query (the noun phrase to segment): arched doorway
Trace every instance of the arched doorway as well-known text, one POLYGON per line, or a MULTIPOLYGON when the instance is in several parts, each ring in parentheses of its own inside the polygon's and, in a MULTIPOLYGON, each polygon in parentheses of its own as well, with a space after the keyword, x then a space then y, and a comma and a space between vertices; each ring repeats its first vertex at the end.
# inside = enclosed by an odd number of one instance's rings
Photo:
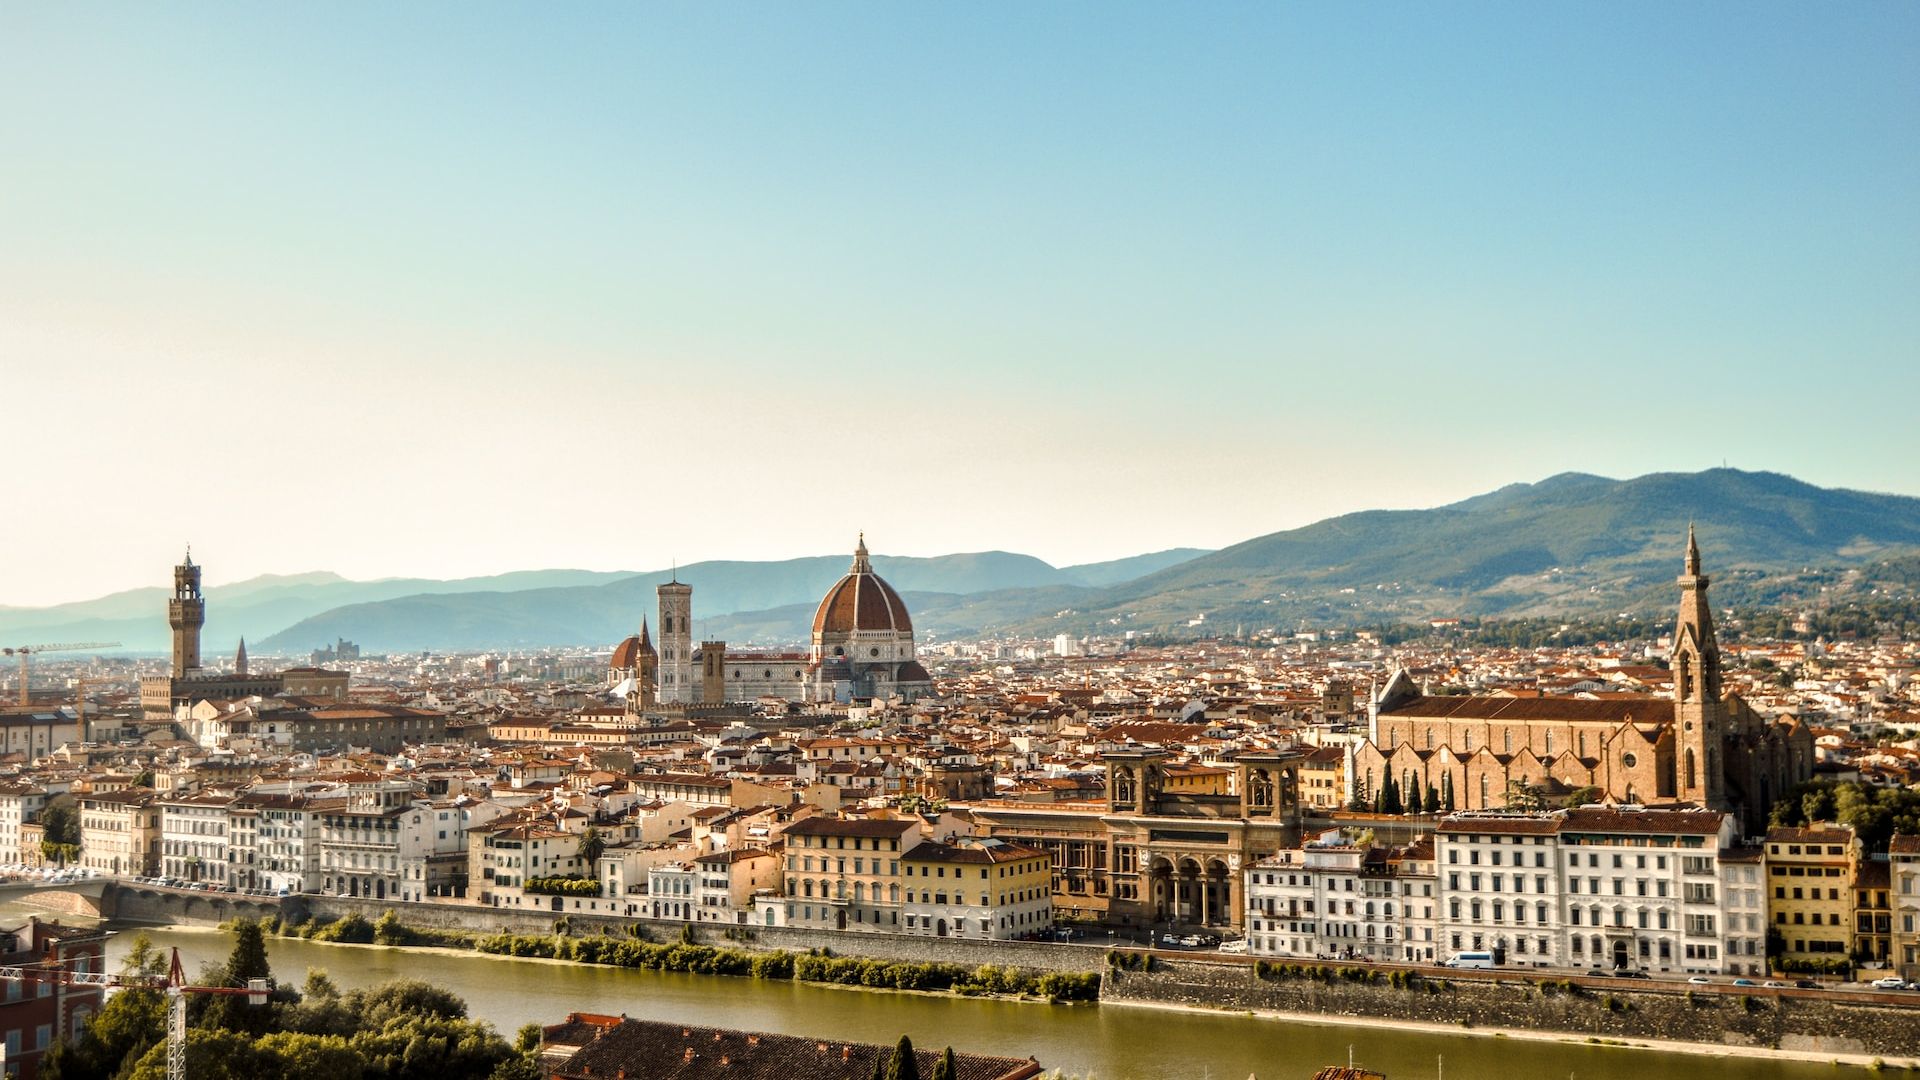
POLYGON ((948 925, 946 920, 944 918, 937 920, 936 927, 936 932, 939 937, 944 937, 948 936, 948 925))
POLYGON ((1193 923, 1205 918, 1201 908, 1201 883, 1203 876, 1202 866, 1194 859, 1189 857, 1181 859, 1177 867, 1176 889, 1173 920, 1183 923, 1193 923))
POLYGON ((1613 967, 1617 970, 1625 970, 1629 964, 1629 950, 1628 943, 1624 940, 1616 940, 1613 944, 1613 967))
POLYGON ((1155 857, 1149 866, 1148 909, 1153 922, 1168 922, 1173 918, 1174 888, 1172 863, 1164 857, 1155 857))
POLYGON ((1232 893, 1231 880, 1225 863, 1218 859, 1212 859, 1207 862, 1205 877, 1202 883, 1201 904, 1202 912, 1201 921, 1204 926, 1229 925, 1232 921, 1232 893))
POLYGON ((845 908, 836 908, 836 929, 845 930, 847 925, 847 917, 845 908))

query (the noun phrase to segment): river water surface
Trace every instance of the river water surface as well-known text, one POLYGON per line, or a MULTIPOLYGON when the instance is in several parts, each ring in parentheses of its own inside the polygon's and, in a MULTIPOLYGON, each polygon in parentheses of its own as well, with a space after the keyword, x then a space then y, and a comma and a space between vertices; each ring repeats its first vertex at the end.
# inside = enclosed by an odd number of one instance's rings
MULTIPOLYGON (((1048 1069, 1101 1080, 1173 1078, 1304 1080, 1321 1066, 1354 1060, 1398 1080, 1438 1078, 1697 1080, 1806 1080, 1868 1075, 1823 1063, 1702 1055, 1446 1032, 1409 1031, 1387 1023, 1341 1025, 1118 1005, 1057 1006, 975 998, 846 990, 800 983, 631 970, 385 947, 331 945, 269 937, 269 954, 277 979, 297 985, 309 967, 323 968, 344 989, 405 977, 422 979, 461 994, 474 1014, 510 1036, 523 1023, 556 1023, 572 1010, 890 1045, 905 1032, 918 1045, 1035 1058, 1048 1069)), ((189 973, 228 954, 231 938, 214 930, 149 930, 158 945, 179 948, 189 973)), ((116 966, 133 936, 123 931, 109 949, 116 966)))

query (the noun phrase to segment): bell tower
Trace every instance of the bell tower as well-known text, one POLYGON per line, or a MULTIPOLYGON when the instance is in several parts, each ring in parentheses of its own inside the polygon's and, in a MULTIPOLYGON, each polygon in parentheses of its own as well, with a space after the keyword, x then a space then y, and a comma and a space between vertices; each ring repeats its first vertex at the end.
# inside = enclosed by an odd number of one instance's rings
POLYGON ((201 568, 191 562, 190 546, 181 563, 174 568, 174 590, 168 606, 170 627, 172 631, 172 677, 179 679, 200 668, 200 633, 205 617, 204 599, 201 590, 201 568))
POLYGON ((696 701, 698 695, 693 666, 693 641, 691 625, 691 586, 677 582, 677 570, 672 581, 656 587, 658 603, 658 617, 662 627, 658 666, 657 700, 663 704, 682 704, 696 701))
POLYGON ((1675 739, 1673 790, 1677 798, 1717 810, 1726 810, 1724 756, 1727 724, 1726 707, 1722 699, 1721 660, 1707 597, 1709 578, 1702 573, 1699 549, 1690 524, 1683 573, 1676 581, 1682 591, 1671 656, 1675 739))

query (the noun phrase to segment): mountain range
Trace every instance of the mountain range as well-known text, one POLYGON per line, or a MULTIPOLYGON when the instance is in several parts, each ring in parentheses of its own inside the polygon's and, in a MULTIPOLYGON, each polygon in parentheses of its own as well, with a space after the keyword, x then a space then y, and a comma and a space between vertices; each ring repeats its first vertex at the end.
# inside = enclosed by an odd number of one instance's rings
MULTIPOLYGON (((771 562, 715 561, 653 571, 537 570, 451 580, 408 578, 353 581, 330 572, 264 576, 208 588, 203 651, 211 663, 247 636, 251 653, 300 655, 343 636, 372 650, 469 649, 614 640, 632 633, 653 606, 653 586, 676 577, 696 584, 696 614, 703 634, 712 618, 775 605, 812 604, 848 567, 849 555, 831 555, 771 562)), ((875 556, 874 565, 896 588, 943 596, 1052 586, 1101 587, 1202 554, 1203 550, 1182 548, 1097 563, 1056 567, 1031 556, 1001 552, 958 554, 926 558, 875 556)), ((121 642, 125 651, 158 652, 170 647, 165 615, 170 589, 153 586, 45 608, 0 608, 0 641, 22 643, 93 640, 121 642)))
MULTIPOLYGON (((1359 511, 1216 550, 1177 549, 1103 563, 1058 568, 1030 556, 998 551, 923 558, 874 556, 875 567, 903 596, 923 637, 1136 631, 1180 635, 1467 616, 1591 616, 1668 611, 1689 521, 1695 523, 1718 603, 1788 603, 1833 589, 1871 591, 1882 578, 1911 593, 1911 556, 1920 553, 1920 498, 1817 487, 1781 474, 1714 469, 1696 473, 1660 473, 1622 480, 1571 472, 1430 509, 1359 511)), ((815 602, 849 565, 845 554, 770 562, 712 562, 641 573, 546 570, 449 581, 412 579, 354 582, 326 573, 262 578, 209 590, 209 657, 246 632, 256 652, 298 654, 343 636, 373 651, 456 650, 615 642, 654 609, 653 587, 675 574, 693 585, 696 633, 744 645, 803 641, 815 602)), ((47 609, 0 609, 0 635, 20 641, 112 637, 137 650, 165 648, 165 590, 155 587, 47 609)))

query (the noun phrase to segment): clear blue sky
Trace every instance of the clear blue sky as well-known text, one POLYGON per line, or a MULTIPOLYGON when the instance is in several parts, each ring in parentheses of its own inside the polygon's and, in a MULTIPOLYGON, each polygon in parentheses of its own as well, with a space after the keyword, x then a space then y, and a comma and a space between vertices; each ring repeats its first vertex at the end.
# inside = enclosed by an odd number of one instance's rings
POLYGON ((0 369, 16 426, 9 489, 30 527, 12 529, 0 603, 45 603, 158 580, 189 538, 219 581, 270 571, 454 575, 539 566, 615 568, 842 551, 863 527, 878 552, 1020 549, 1063 564, 1183 544, 1217 546, 1354 508, 1431 505, 1570 468, 1619 476, 1731 463, 1832 485, 1920 493, 1920 4, 1801 4, 240 4, 0 7, 0 369))

